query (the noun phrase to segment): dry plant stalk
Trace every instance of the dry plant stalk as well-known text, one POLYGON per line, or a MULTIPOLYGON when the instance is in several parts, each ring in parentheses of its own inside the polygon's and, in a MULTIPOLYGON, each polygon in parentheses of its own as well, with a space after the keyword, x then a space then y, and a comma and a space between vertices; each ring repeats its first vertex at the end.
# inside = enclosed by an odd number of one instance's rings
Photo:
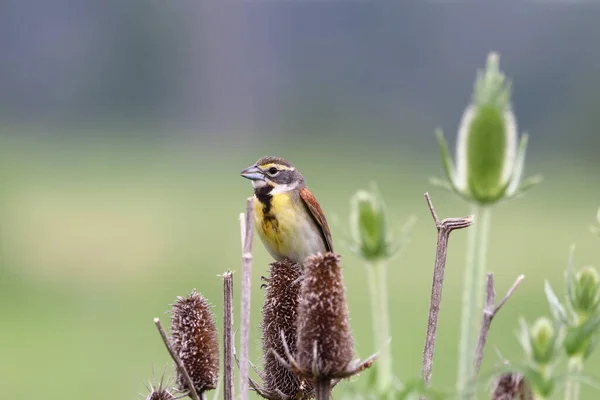
POLYGON ((174 362, 181 372, 182 376, 186 383, 186 386, 190 388, 189 396, 194 400, 200 400, 199 396, 194 387, 192 380, 189 375, 182 361, 179 357, 177 353, 173 348, 161 323, 159 318, 154 318, 154 322, 165 345, 174 362))
POLYGON ((494 278, 492 273, 487 273, 486 296, 486 304, 483 310, 483 318, 476 353, 474 379, 476 379, 480 370, 484 354, 484 350, 492 321, 495 316, 502 307, 508 300, 524 279, 524 275, 520 275, 515 281, 504 297, 496 307, 495 302, 495 297, 494 278))
POLYGON ((253 223, 254 217, 253 198, 249 197, 246 203, 246 214, 240 214, 241 241, 242 243, 242 279, 241 306, 240 353, 239 384, 240 396, 241 400, 248 400, 249 384, 249 348, 250 314, 251 283, 252 269, 252 261, 253 223))
POLYGON ((471 216, 460 218, 448 218, 441 221, 438 218, 428 193, 425 193, 425 197, 438 232, 437 239, 437 245, 433 277, 431 298, 426 336, 423 354, 422 369, 422 376, 428 386, 431 380, 436 337, 442 295, 445 267, 449 236, 452 231, 458 229, 467 228, 472 224, 473 220, 471 216))
MULTIPOLYGON (((213 314, 209 303, 194 290, 188 297, 179 297, 171 309, 171 341, 173 348, 181 359, 196 391, 201 396, 205 390, 215 389, 217 385, 219 372, 219 351, 218 336, 213 314)), ((181 392, 187 392, 191 390, 180 368, 176 368, 177 376, 176 380, 181 392)))
POLYGON ((338 255, 330 253, 309 256, 306 260, 298 307, 296 357, 292 353, 282 330, 280 334, 287 360, 283 359, 278 353, 274 353, 279 361, 297 375, 308 378, 313 382, 317 400, 325 400, 329 399, 333 381, 353 376, 371 366, 374 361, 375 355, 363 362, 359 360, 352 361, 354 354, 352 337, 348 320, 348 312, 338 255))
POLYGON ((234 363, 233 314, 233 273, 229 271, 222 274, 224 289, 224 313, 223 322, 224 358, 223 362, 224 372, 223 384, 224 396, 224 400, 233 400, 234 396, 234 363))

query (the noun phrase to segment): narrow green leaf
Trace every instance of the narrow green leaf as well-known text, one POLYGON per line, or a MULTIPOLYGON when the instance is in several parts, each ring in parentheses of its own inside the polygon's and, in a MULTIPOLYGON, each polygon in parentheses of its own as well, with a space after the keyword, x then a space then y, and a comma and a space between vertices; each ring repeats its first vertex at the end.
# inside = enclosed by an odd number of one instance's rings
POLYGON ((587 359, 593 352, 596 348, 598 344, 599 340, 599 336, 597 332, 595 335, 594 333, 590 339, 588 346, 584 355, 584 359, 587 359))
POLYGON ((586 338, 597 331, 600 326, 600 315, 595 315, 587 320, 584 324, 583 324, 577 329, 581 329, 583 334, 586 338))
POLYGON ((570 247, 566 271, 565 272, 565 288, 567 300, 569 305, 574 304, 575 300, 575 280, 573 276, 574 260, 575 246, 573 243, 570 247))
POLYGON ((436 135, 440 151, 440 155, 442 159, 442 164, 447 177, 451 185, 455 188, 455 171, 453 162, 442 130, 437 128, 436 135))
POLYGON ((529 329, 526 322, 523 318, 519 318, 519 328, 516 334, 518 340, 525 353, 529 357, 531 357, 532 353, 531 341, 530 338, 529 329))
POLYGON ((447 190, 451 192, 453 192, 453 186, 446 180, 441 179, 436 177, 430 177, 429 182, 434 186, 442 188, 447 190))
POLYGON ((568 324, 568 316, 565 309, 562 305, 548 282, 546 280, 544 287, 545 292, 550 308, 551 312, 555 319, 563 324, 568 324))
POLYGON ((524 132, 521 137, 511 175, 510 182, 507 188, 507 196, 512 196, 519 189, 519 185, 521 180, 525 162, 526 150, 528 142, 528 134, 524 132))

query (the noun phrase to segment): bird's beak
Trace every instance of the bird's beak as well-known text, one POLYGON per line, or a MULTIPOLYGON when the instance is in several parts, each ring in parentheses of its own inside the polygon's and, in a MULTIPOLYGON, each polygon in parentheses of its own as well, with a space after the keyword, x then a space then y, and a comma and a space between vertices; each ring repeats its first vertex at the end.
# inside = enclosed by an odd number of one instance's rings
POLYGON ((254 181, 260 180, 264 180, 265 179, 263 174, 256 164, 245 169, 241 172, 241 176, 254 181))

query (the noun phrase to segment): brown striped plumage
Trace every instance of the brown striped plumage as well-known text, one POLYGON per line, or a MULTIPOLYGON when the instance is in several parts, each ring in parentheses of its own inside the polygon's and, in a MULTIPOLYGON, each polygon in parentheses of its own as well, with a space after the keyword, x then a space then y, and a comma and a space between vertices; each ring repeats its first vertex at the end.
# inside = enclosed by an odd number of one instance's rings
POLYGON ((260 158, 255 164, 242 171, 242 176, 252 180, 255 196, 255 224, 260 237, 268 250, 275 259, 280 260, 287 258, 299 263, 303 263, 305 257, 313 254, 333 251, 333 244, 329 227, 323 211, 318 202, 306 186, 303 176, 290 162, 278 157, 269 156, 260 158))

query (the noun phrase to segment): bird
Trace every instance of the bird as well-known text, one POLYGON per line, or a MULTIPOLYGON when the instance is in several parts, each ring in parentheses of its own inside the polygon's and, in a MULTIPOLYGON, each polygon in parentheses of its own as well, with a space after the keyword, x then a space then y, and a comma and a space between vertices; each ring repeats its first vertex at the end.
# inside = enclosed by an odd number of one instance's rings
POLYGON ((302 266, 307 257, 319 253, 333 252, 333 245, 330 230, 324 212, 314 196, 307 187, 303 176, 291 163, 280 157, 267 156, 258 159, 256 163, 241 171, 241 176, 251 180, 254 190, 253 202, 255 227, 266 249, 277 262, 287 259, 302 266))

